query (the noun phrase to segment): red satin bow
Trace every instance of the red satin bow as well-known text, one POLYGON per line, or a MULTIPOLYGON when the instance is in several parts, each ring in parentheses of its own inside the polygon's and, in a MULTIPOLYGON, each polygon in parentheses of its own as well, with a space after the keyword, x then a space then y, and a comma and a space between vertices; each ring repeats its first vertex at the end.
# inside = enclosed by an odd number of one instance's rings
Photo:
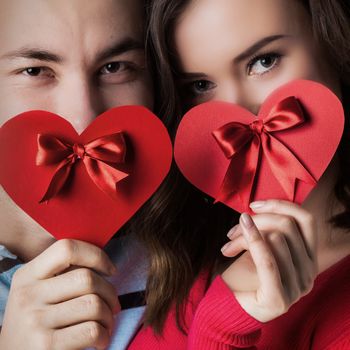
POLYGON ((114 134, 104 136, 96 139, 84 145, 80 144, 70 144, 63 141, 54 136, 39 134, 37 139, 38 145, 38 150, 36 158, 36 165, 40 166, 57 165, 47 190, 40 202, 45 202, 57 195, 61 190, 69 177, 73 166, 78 160, 82 160, 89 175, 99 189, 114 198, 116 198, 116 183, 128 176, 128 174, 115 168, 117 164, 125 163, 126 147, 125 141, 122 131, 114 134))
POLYGON ((304 114, 298 101, 295 97, 291 96, 281 101, 274 107, 266 118, 262 119, 258 119, 249 124, 245 124, 237 122, 229 123, 212 132, 213 135, 227 158, 232 159, 222 184, 216 201, 222 201, 226 200, 233 194, 238 192, 245 207, 248 208, 249 204, 254 197, 256 177, 258 176, 260 163, 262 157, 266 158, 275 177, 278 181, 286 194, 288 200, 294 201, 296 179, 312 184, 316 183, 315 179, 299 161, 290 149, 287 148, 283 143, 273 136, 274 133, 292 128, 305 122, 304 114))

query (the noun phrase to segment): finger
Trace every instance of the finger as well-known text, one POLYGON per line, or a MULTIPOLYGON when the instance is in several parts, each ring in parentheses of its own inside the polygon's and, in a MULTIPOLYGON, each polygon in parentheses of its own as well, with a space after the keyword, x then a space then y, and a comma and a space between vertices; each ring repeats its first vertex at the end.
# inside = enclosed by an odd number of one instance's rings
MULTIPOLYGON (((230 229, 228 233, 227 232, 227 237, 231 240, 233 240, 237 238, 238 237, 243 234, 241 226, 238 224, 236 225, 230 229)), ((264 214, 258 214, 258 215, 252 216, 251 217, 254 222, 257 226, 260 232, 262 233, 263 231, 263 229, 258 226, 258 222, 256 222, 256 218, 260 216, 259 215, 263 215, 264 214)))
POLYGON ((273 233, 267 236, 266 240, 275 258, 280 274, 281 281, 285 291, 285 294, 288 295, 290 303, 295 301, 295 300, 299 299, 300 295, 299 281, 289 248, 289 247, 285 238, 282 234, 277 233, 273 233))
POLYGON ((248 249, 248 246, 245 239, 243 235, 241 233, 241 235, 235 238, 231 241, 227 243, 223 246, 221 250, 223 255, 227 257, 233 257, 244 251, 248 249))
POLYGON ((107 329, 97 322, 93 321, 88 321, 90 322, 81 323, 73 326, 60 329, 53 331, 52 338, 52 345, 51 349, 56 350, 82 350, 90 347, 98 349, 105 349, 109 345, 110 339, 110 334, 107 329))
POLYGON ((51 305, 46 309, 44 318, 46 326, 51 329, 55 329, 67 327, 72 325, 89 321, 95 321, 101 324, 105 328, 112 332, 114 321, 113 316, 109 307, 100 297, 95 294, 88 294, 75 299, 70 300, 66 302, 54 305, 51 305))
POLYGON ((242 233, 241 232, 240 225, 238 224, 234 226, 229 230, 228 234, 227 232, 227 237, 232 240, 234 238, 238 235, 242 233))
POLYGON ((113 285, 104 278, 92 270, 84 268, 79 268, 51 278, 41 281, 40 285, 38 285, 38 293, 42 293, 42 299, 48 304, 56 304, 70 300, 84 295, 95 294, 102 298, 112 311, 118 310, 119 304, 116 291, 113 285))
POLYGON ((246 240, 249 252, 256 267, 257 274, 261 285, 261 291, 266 291, 266 295, 276 295, 283 291, 283 287, 281 281, 278 267, 275 259, 271 251, 251 218, 248 214, 245 213, 241 215, 240 222, 244 237, 246 240))
POLYGON ((34 279, 44 279, 52 277, 64 271, 71 266, 78 266, 91 268, 100 273, 106 275, 113 275, 116 271, 116 269, 105 252, 101 249, 91 244, 81 241, 64 239, 55 243, 34 259, 24 266, 24 271, 28 276, 28 280, 34 279))
MULTIPOLYGON (((300 291, 304 294, 308 293, 311 289, 317 272, 316 262, 311 259, 310 258, 307 251, 298 226, 293 218, 282 214, 259 214, 252 217, 253 220, 265 240, 266 240, 272 232, 276 233, 279 232, 284 235, 289 248, 293 263, 295 268, 297 280, 300 291)), ((223 255, 230 257, 239 252, 239 247, 236 247, 237 242, 226 246, 223 255)), ((233 242, 235 242, 242 234, 242 228, 238 225, 237 225, 232 238, 233 242)))
POLYGON ((286 201, 280 200, 268 200, 266 201, 262 201, 254 202, 250 204, 251 209, 256 213, 269 213, 280 214, 293 217, 300 229, 301 234, 308 254, 311 259, 316 259, 316 253, 317 243, 316 226, 315 221, 312 215, 306 210, 297 204, 286 201))
POLYGON ((280 214, 258 214, 253 217, 253 220, 264 237, 268 236, 272 232, 278 232, 284 235, 290 250, 291 256, 298 275, 300 285, 304 285, 303 289, 308 289, 311 281, 316 273, 316 262, 310 258, 299 228, 293 217, 280 214))

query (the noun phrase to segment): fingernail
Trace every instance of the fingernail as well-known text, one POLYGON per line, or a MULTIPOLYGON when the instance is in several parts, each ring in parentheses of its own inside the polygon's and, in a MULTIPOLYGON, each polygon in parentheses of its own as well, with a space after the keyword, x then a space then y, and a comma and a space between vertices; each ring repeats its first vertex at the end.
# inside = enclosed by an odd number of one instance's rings
POLYGON ((230 230, 227 235, 228 238, 232 238, 232 237, 235 233, 237 230, 239 226, 239 224, 236 225, 230 229, 230 230))
POLYGON ((246 228, 251 228, 254 224, 252 219, 250 215, 246 213, 243 213, 241 216, 241 220, 243 224, 246 228))
POLYGON ((255 209, 259 209, 263 207, 266 203, 266 201, 256 201, 249 204, 250 208, 254 210, 255 209))
POLYGON ((223 252, 230 246, 231 242, 226 243, 221 249, 221 252, 223 252))

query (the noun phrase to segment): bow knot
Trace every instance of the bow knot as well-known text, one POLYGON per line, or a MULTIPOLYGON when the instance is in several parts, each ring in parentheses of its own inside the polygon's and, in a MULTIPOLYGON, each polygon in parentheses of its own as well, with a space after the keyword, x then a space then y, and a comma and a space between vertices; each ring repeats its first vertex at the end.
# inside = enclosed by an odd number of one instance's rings
POLYGON ((73 146, 73 148, 74 156, 79 159, 84 159, 86 153, 84 145, 79 144, 75 143, 73 146))
POLYGON ((38 145, 38 150, 36 160, 36 165, 41 166, 56 166, 53 172, 52 178, 46 191, 39 203, 46 202, 50 199, 58 195, 63 188, 71 174, 73 166, 78 159, 84 163, 86 171, 97 187, 102 191, 110 196, 114 199, 116 198, 116 184, 129 175, 118 169, 119 165, 125 163, 126 149, 126 145, 123 133, 119 132, 114 134, 103 136, 93 140, 84 145, 79 143, 70 144, 54 136, 50 135, 39 134, 37 139, 38 145))
POLYGON ((264 130, 264 124, 263 120, 259 119, 258 120, 254 120, 251 124, 249 124, 250 129, 255 133, 260 135, 264 130))
POLYGON ((288 200, 294 201, 296 180, 297 179, 313 185, 317 182, 305 167, 304 167, 290 149, 277 139, 274 134, 280 131, 284 131, 305 123, 305 119, 303 111, 296 97, 290 96, 281 101, 273 108, 268 116, 263 119, 258 119, 248 124, 236 122, 229 123, 212 132, 215 139, 227 158, 231 160, 223 181, 218 195, 215 201, 223 201, 228 200, 230 196, 238 193, 245 208, 249 209, 249 204, 253 198, 254 200, 256 179, 258 175, 262 157, 266 158, 272 172, 284 191, 288 200))

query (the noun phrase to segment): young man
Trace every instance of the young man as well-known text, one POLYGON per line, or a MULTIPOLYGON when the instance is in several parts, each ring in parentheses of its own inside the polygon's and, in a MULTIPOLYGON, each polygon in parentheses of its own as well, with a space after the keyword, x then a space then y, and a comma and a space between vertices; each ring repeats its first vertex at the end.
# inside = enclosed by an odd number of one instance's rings
MULTIPOLYGON (((104 111, 115 106, 137 104, 152 108, 153 104, 152 86, 146 63, 144 49, 144 0, 15 0, 0 2, 0 125, 12 117, 22 112, 37 109, 46 110, 63 116, 81 133, 93 119, 104 111)), ((11 349, 62 349, 105 348, 110 342, 113 329, 113 315, 120 310, 114 286, 121 292, 133 291, 133 282, 115 274, 115 267, 103 251, 84 242, 65 240, 55 243, 52 237, 14 204, 1 187, 0 192, 0 243, 7 262, 13 257, 4 247, 8 249, 26 264, 16 272, 12 285, 0 335, 0 348, 4 350, 11 349), (113 285, 100 275, 110 276, 114 274, 113 285), (124 285, 118 285, 123 280, 124 285)), ((119 334, 114 332, 116 348, 121 349, 126 345, 138 325, 142 311, 132 315, 133 321, 119 334)), ((0 275, 0 302, 5 303, 7 296, 5 288, 9 285, 17 266, 0 275)), ((125 249, 121 253, 113 246, 113 261, 122 264, 127 259, 125 249)), ((133 279, 144 272, 142 267, 132 274, 133 279)))

